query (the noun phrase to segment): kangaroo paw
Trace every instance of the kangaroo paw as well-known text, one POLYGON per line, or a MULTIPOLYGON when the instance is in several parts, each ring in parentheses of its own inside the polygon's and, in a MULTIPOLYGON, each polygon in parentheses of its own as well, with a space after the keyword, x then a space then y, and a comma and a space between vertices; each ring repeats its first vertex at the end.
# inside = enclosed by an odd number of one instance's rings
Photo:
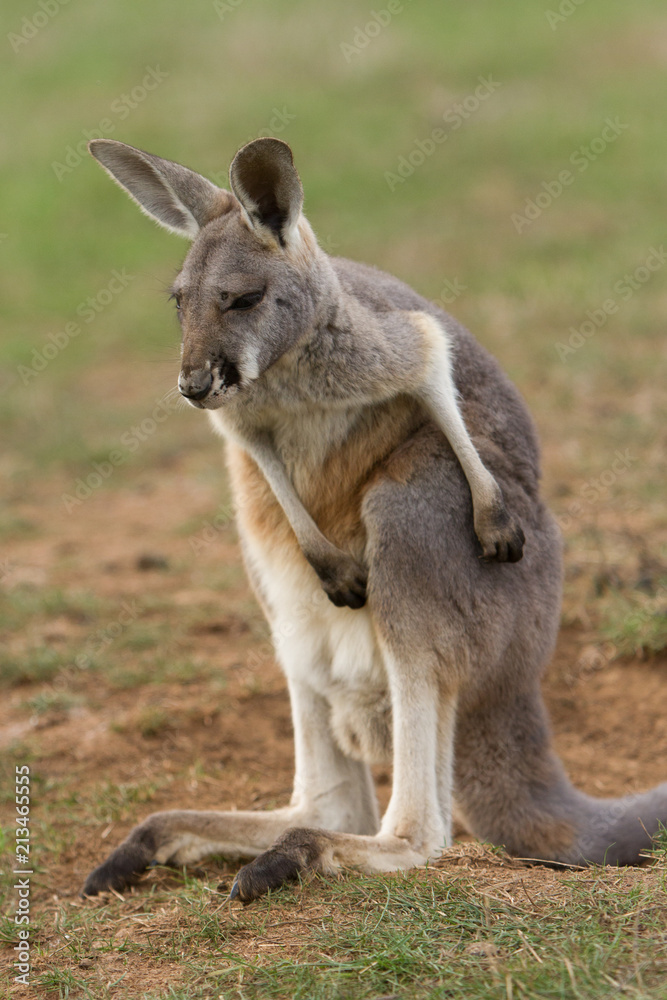
POLYGON ((350 557, 342 555, 340 559, 329 561, 324 565, 318 565, 314 567, 322 583, 323 589, 333 604, 339 607, 349 607, 353 609, 359 609, 366 603, 367 591, 367 573, 366 569, 350 557))
POLYGON ((513 522, 506 528, 493 532, 486 532, 477 536, 482 547, 482 557, 484 562, 503 562, 514 563, 520 561, 523 555, 523 550, 525 542, 525 536, 521 526, 518 522, 513 522))
POLYGON ((491 508, 475 513, 475 531, 482 549, 482 559, 486 562, 517 562, 522 558, 525 541, 525 536, 520 523, 511 517, 501 498, 491 508))

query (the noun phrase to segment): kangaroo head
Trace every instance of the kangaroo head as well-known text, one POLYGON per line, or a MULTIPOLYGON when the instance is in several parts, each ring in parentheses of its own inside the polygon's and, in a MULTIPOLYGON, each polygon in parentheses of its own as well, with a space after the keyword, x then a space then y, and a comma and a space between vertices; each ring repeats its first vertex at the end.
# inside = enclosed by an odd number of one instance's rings
POLYGON ((289 146, 278 139, 264 138, 249 143, 237 153, 229 169, 232 194, 185 167, 114 140, 100 139, 89 142, 90 152, 151 218, 166 228, 194 241, 171 288, 182 327, 182 365, 178 383, 181 393, 197 408, 217 409, 230 396, 246 388, 312 329, 324 293, 325 257, 302 213, 303 192, 289 146))

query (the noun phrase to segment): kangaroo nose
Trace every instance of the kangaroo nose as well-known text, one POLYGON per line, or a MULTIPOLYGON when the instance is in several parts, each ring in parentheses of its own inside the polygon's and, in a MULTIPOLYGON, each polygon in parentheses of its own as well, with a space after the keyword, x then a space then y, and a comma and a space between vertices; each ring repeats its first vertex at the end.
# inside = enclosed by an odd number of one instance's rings
POLYGON ((212 377, 210 371, 203 369, 199 369, 186 374, 180 373, 178 381, 178 387, 181 394, 187 398, 195 401, 204 399, 209 393, 212 383, 212 377))

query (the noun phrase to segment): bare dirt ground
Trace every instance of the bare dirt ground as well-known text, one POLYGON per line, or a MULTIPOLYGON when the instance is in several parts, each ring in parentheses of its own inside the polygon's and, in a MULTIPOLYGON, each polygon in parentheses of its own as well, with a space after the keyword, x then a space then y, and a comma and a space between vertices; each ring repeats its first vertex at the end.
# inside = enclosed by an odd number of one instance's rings
MULTIPOLYGON (((105 602, 105 633, 123 608, 139 601, 141 611, 126 629, 103 644, 105 662, 114 664, 113 672, 73 668, 46 681, 20 683, 6 689, 0 704, 0 747, 12 766, 26 752, 35 777, 33 815, 45 821, 33 829, 41 870, 32 883, 33 913, 43 918, 38 940, 50 967, 70 961, 56 915, 60 906, 99 906, 76 896, 88 871, 148 812, 172 808, 264 808, 287 802, 292 772, 291 724, 285 686, 268 648, 266 631, 242 572, 233 526, 227 523, 195 554, 192 543, 221 504, 222 473, 201 474, 201 456, 166 459, 158 477, 141 470, 90 497, 70 514, 64 513, 60 495, 71 486, 71 477, 54 475, 31 487, 30 498, 15 494, 11 502, 12 516, 32 529, 5 540, 5 587, 91 594, 105 602), (191 664, 170 676, 168 669, 151 678, 151 663, 158 657, 191 664), (138 624, 153 631, 154 648, 124 642, 138 624), (125 800, 116 789, 139 788, 125 800)), ((664 780, 667 755, 667 660, 600 662, 590 632, 581 626, 564 628, 544 685, 559 751, 574 781, 591 794, 604 795, 634 792, 664 780)), ((8 635, 5 647, 14 657, 28 650, 97 650, 100 624, 94 615, 66 609, 34 616, 20 633, 8 635)), ((471 845, 453 851, 441 870, 448 878, 473 869, 479 886, 506 894, 515 869, 471 845)), ((142 886, 128 895, 129 902, 108 924, 108 936, 116 943, 145 941, 139 913, 156 905, 142 886)), ((133 997, 181 980, 178 966, 155 965, 145 958, 134 963, 122 994, 133 997)), ((561 892, 558 872, 530 868, 519 872, 533 899, 553 899, 561 892)), ((293 922, 287 934, 266 932, 262 945, 268 955, 296 948, 293 922)), ((99 963, 100 981, 112 982, 121 962, 116 950, 85 961, 99 963)), ((239 930, 224 946, 244 954, 258 948, 256 934, 239 930)), ((235 867, 215 861, 202 869, 212 888, 235 867)), ((306 890, 298 914, 317 918, 322 903, 306 890)), ((183 918, 163 902, 159 924, 167 928, 183 918)), ((377 771, 379 799, 387 802, 391 775, 377 771)), ((146 880, 167 889, 173 875, 153 871, 146 880)), ((44 985, 20 992, 25 996, 58 996, 44 985)), ((10 946, 0 957, 8 971, 13 958, 10 946)), ((641 872, 629 872, 618 879, 637 879, 641 872)))

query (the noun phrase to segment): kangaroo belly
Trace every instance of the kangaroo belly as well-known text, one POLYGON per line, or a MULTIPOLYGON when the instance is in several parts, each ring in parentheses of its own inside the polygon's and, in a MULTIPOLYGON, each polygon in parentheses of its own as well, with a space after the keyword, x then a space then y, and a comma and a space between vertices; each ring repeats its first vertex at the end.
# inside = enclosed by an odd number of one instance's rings
POLYGON ((273 533, 270 546, 262 545, 262 537, 245 534, 242 540, 249 573, 265 610, 271 629, 276 655, 288 679, 309 685, 328 702, 330 709, 330 726, 340 749, 350 757, 370 763, 386 763, 391 756, 391 710, 384 665, 371 614, 367 607, 356 611, 336 607, 328 600, 316 575, 301 554, 296 543, 286 536, 279 545, 273 533))
POLYGON ((338 694, 330 700, 331 708, 331 727, 337 742, 343 752, 351 758, 363 761, 368 764, 390 764, 392 751, 391 708, 387 690, 357 689, 338 694))

